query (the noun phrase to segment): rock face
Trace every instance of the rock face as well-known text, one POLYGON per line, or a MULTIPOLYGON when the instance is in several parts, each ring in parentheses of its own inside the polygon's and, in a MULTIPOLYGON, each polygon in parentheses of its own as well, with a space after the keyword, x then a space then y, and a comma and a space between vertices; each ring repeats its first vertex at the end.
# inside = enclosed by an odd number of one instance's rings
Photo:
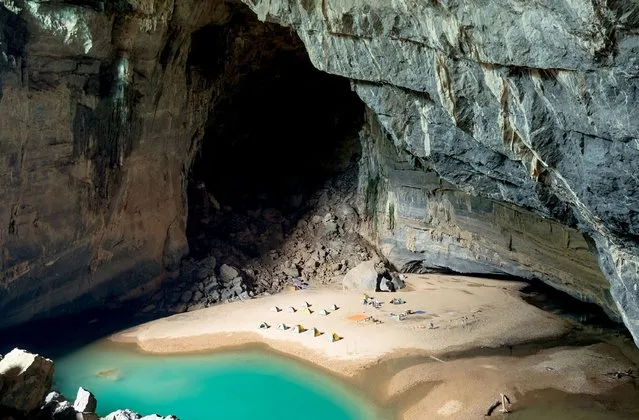
POLYGON ((177 3, 133 2, 17 2, 2 0, 0 4, 0 181, 3 201, 0 205, 0 310, 3 314, 0 327, 23 322, 36 316, 57 315, 141 294, 176 273, 180 259, 188 250, 185 234, 184 173, 199 137, 198 129, 206 119, 212 86, 186 70, 191 33, 205 24, 225 23, 230 11, 222 2, 181 1, 177 3))
MULTIPOLYGON (((639 158, 639 115, 638 98, 639 6, 636 2, 576 0, 565 2, 512 0, 403 2, 387 0, 253 0, 245 2, 265 24, 225 30, 239 9, 228 1, 19 2, 0 0, 0 189, 0 247, 0 327, 144 294, 177 274, 181 257, 188 251, 186 228, 188 175, 215 106, 228 103, 234 84, 250 71, 255 58, 282 48, 278 42, 258 44, 272 36, 274 23, 293 28, 301 38, 315 68, 352 80, 352 88, 369 108, 361 139, 359 212, 369 223, 364 235, 378 245, 392 264, 409 271, 450 269, 466 273, 510 274, 544 281, 582 299, 598 303, 639 338, 639 192, 636 169, 639 158), (207 54, 193 55, 192 43, 207 45, 207 54)), ((201 299, 217 288, 217 278, 209 275, 198 290, 184 291, 172 301, 201 299)), ((339 230, 336 220, 321 221, 328 237, 339 230)), ((300 273, 300 268, 292 260, 282 268, 286 277, 300 273)), ((240 285, 218 301, 246 292, 240 285)), ((215 198, 206 198, 214 209, 222 207, 215 198)))
MULTIPOLYGON (((565 276, 569 269, 559 263, 541 278, 618 313, 635 337, 639 339, 638 250, 636 241, 639 232, 639 190, 635 170, 639 161, 639 107, 636 106, 639 79, 636 57, 639 48, 639 4, 615 1, 612 2, 573 1, 569 3, 545 2, 543 4, 521 0, 499 0, 490 3, 453 1, 422 2, 278 0, 246 2, 262 20, 275 21, 296 28, 316 68, 353 79, 353 87, 373 111, 373 120, 413 168, 425 168, 423 179, 435 174, 443 179, 442 187, 432 188, 421 184, 416 173, 410 182, 418 181, 417 190, 431 191, 435 201, 416 190, 414 200, 422 200, 430 211, 424 214, 427 227, 416 237, 412 228, 392 236, 378 236, 379 243, 404 241, 405 245, 394 248, 396 253, 425 252, 427 265, 448 265, 451 260, 465 271, 529 272, 528 278, 542 266, 558 248, 559 259, 577 262, 584 257, 588 278, 578 276, 584 269, 565 276), (525 258, 522 262, 511 251, 489 255, 488 258, 476 258, 495 249, 481 250, 467 240, 483 230, 501 237, 498 246, 508 249, 512 234, 500 231, 500 224, 512 232, 513 248, 519 236, 541 239, 531 254, 520 246, 525 258), (592 261, 583 248, 586 242, 574 228, 590 239, 586 241, 594 249, 601 269, 610 285, 590 270, 592 261), (454 219, 451 226, 466 225, 459 232, 441 237, 441 230, 431 228, 441 217, 454 219), (467 227, 492 219, 495 223, 486 227, 467 227), (471 210, 480 210, 479 218, 467 217, 471 210)), ((385 185, 398 180, 395 174, 375 181, 385 185)), ((373 173, 385 175, 393 168, 374 168, 373 173)), ((390 187, 388 195, 401 195, 390 187)))
POLYGON ((0 405, 25 413, 30 412, 38 407, 48 393, 51 386, 54 369, 53 362, 43 357, 18 349, 14 349, 6 355, 0 362, 0 381, 2 385, 0 396, 0 405))
POLYGON ((598 303, 614 318, 619 318, 617 308, 608 291, 610 285, 599 269, 587 239, 578 231, 514 205, 471 195, 460 190, 431 171, 414 167, 410 153, 400 153, 387 141, 384 131, 372 112, 368 124, 361 134, 367 143, 360 169, 360 212, 369 214, 370 220, 368 236, 377 243, 389 259, 404 271, 421 272, 450 270, 463 273, 478 273, 494 275, 511 275, 531 279, 539 279, 581 299, 598 303))

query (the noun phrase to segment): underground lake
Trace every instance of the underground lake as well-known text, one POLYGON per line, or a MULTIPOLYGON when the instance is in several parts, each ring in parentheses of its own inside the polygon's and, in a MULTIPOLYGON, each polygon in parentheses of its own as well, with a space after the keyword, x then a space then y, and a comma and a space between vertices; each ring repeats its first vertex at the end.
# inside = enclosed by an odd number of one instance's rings
POLYGON ((74 396, 80 385, 95 394, 98 401, 97 411, 100 416, 125 407, 145 415, 156 413, 177 415, 181 420, 222 419, 265 419, 282 420, 303 418, 309 420, 382 420, 394 417, 382 413, 356 389, 324 372, 273 352, 255 348, 221 352, 178 355, 153 355, 139 352, 132 346, 116 344, 101 340, 57 358, 53 387, 65 395, 74 396))

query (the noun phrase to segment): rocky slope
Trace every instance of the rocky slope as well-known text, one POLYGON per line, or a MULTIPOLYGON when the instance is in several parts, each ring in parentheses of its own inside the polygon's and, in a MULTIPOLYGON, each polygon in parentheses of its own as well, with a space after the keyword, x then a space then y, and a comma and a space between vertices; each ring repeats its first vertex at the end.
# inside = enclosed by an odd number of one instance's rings
POLYGON ((297 31, 315 68, 352 80, 353 89, 369 109, 362 132, 358 213, 369 222, 363 234, 380 248, 394 265, 413 271, 437 269, 539 278, 582 299, 598 303, 639 337, 638 252, 636 241, 639 229, 636 165, 639 160, 639 110, 636 106, 639 3, 591 0, 529 2, 521 0, 473 1, 256 0, 244 1, 265 24, 250 21, 237 1, 128 0, 123 2, 0 0, 0 172, 3 199, 0 205, 0 293, 1 327, 40 316, 54 315, 145 293, 178 273, 180 258, 188 252, 186 233, 188 175, 217 104, 225 101, 260 58, 289 47, 279 24, 297 31))

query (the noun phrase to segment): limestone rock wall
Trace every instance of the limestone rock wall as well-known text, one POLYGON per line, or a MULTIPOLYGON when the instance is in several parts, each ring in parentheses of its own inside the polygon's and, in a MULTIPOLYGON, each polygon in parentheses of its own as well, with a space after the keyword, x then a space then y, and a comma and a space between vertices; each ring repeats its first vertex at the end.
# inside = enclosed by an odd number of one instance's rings
MULTIPOLYGON (((532 2, 523 0, 469 1, 447 0, 419 1, 371 0, 252 0, 246 2, 260 18, 296 28, 317 68, 353 79, 356 91, 372 110, 397 149, 406 150, 421 167, 431 169, 448 182, 468 194, 518 206, 533 214, 575 228, 595 241, 600 267, 608 281, 617 309, 630 331, 639 339, 638 261, 639 195, 636 168, 639 161, 638 53, 639 3, 633 2, 589 0, 532 2)), ((581 292, 585 296, 601 295, 601 282, 581 292)))
POLYGON ((451 270, 455 272, 496 275, 509 275, 530 279, 539 279, 582 300, 597 303, 614 319, 620 320, 619 312, 609 292, 609 284, 599 268, 592 244, 588 242, 581 232, 512 204, 468 194, 443 179, 434 171, 415 167, 410 154, 397 148, 386 138, 387 134, 371 110, 362 133, 363 157, 360 163, 359 212, 370 216, 365 234, 393 264, 403 271, 451 270))
POLYGON ((185 171, 207 115, 211 89, 195 75, 187 75, 186 64, 192 31, 205 24, 226 21, 229 12, 221 2, 184 2, 162 1, 134 2, 52 2, 4 0, 0 2, 0 228, 0 327, 21 322, 34 317, 78 310, 87 306, 106 304, 141 293, 176 272, 181 257, 188 249, 185 234, 185 171))

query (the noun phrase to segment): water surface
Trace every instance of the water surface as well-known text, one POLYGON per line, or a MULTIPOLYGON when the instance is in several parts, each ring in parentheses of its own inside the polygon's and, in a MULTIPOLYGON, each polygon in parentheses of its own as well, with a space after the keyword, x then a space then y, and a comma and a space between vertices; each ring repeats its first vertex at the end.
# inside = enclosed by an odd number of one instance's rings
POLYGON ((128 408, 145 415, 155 413, 164 415, 173 414, 184 420, 222 419, 231 420, 257 419, 272 420, 385 420, 393 417, 377 412, 371 403, 356 389, 322 371, 283 357, 273 352, 255 349, 221 353, 176 355, 152 355, 140 353, 133 348, 101 341, 57 358, 54 387, 66 396, 73 397, 80 385, 97 395, 99 415, 105 415, 117 409, 128 408))

